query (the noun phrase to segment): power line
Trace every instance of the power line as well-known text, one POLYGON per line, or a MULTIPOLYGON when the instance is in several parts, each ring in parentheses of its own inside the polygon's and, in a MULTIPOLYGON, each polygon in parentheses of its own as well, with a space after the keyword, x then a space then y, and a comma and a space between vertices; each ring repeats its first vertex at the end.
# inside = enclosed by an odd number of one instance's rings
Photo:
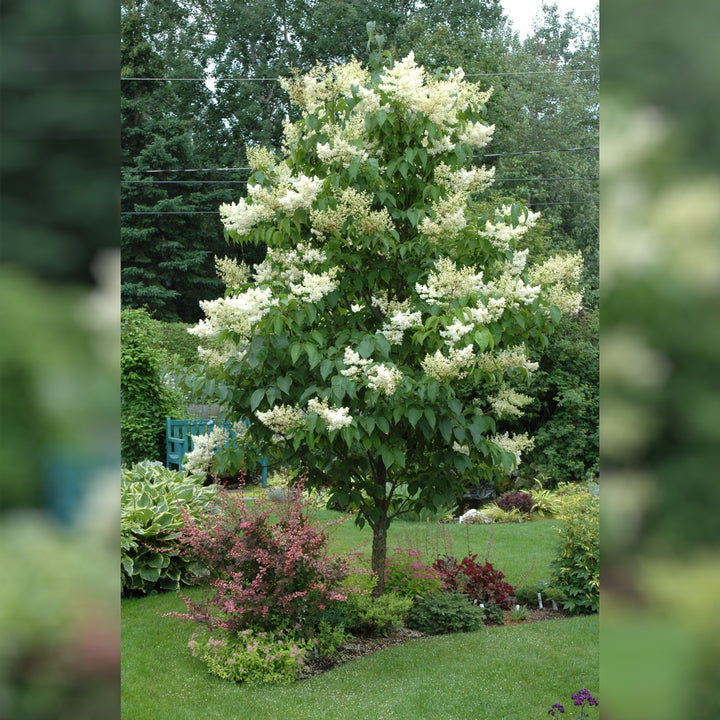
MULTIPOLYGON (((199 214, 206 215, 219 215, 219 211, 121 211, 120 215, 195 215, 199 214)), ((580 201, 554 202, 536 202, 529 200, 525 203, 534 207, 545 206, 576 205, 593 205, 597 203, 594 200, 580 201)))
POLYGON ((568 152, 590 150, 598 150, 600 146, 584 146, 586 147, 564 148, 545 150, 532 150, 512 152, 481 155, 473 155, 472 158, 480 158, 501 157, 521 155, 532 154, 540 154, 554 152, 568 152))
MULTIPOLYGON (((251 171, 251 167, 242 167, 230 168, 226 167, 224 168, 203 168, 181 169, 135 169, 131 168, 121 169, 121 172, 134 174, 141 173, 198 172, 218 172, 251 171)), ((502 157, 532 154, 540 154, 558 152, 570 152, 590 150, 598 150, 600 146, 585 146, 583 147, 566 148, 531 150, 481 155, 473 155, 472 158, 481 158, 502 157)))
MULTIPOLYGON (((150 82, 170 81, 185 82, 205 82, 209 81, 216 82, 236 81, 257 82, 278 81, 286 78, 276 77, 226 76, 227 77, 216 77, 208 76, 206 77, 193 78, 179 77, 120 77, 121 81, 150 82)), ((570 68, 561 68, 563 69, 530 71, 513 71, 465 74, 465 78, 476 77, 506 76, 573 73, 597 73, 599 68, 580 69, 570 68)))
MULTIPOLYGON (((151 179, 149 180, 120 180, 121 184, 146 184, 150 185, 167 184, 211 184, 216 185, 225 184, 242 185, 247 184, 248 180, 159 180, 151 179)), ((536 182, 541 181, 545 182, 556 181, 595 181, 599 180, 599 176, 593 176, 589 177, 535 177, 513 178, 495 178, 493 182, 514 182, 529 181, 536 182)))

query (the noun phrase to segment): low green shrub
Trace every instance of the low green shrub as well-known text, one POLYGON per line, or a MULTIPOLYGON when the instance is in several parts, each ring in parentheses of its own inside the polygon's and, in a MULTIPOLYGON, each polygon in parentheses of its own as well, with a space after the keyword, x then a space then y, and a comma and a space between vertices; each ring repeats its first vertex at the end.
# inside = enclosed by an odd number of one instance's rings
POLYGON ((486 604, 479 604, 483 613, 483 619, 485 624, 504 625, 504 616, 502 608, 499 605, 492 603, 486 604))
POLYGON ((515 593, 516 600, 520 603, 528 605, 529 604, 533 605, 538 603, 538 594, 540 594, 544 604, 550 601, 560 602, 563 597, 562 592, 545 581, 529 585, 524 585, 516 588, 515 593))
POLYGON ((428 595, 418 596, 415 600, 406 619, 407 627, 432 635, 448 633, 473 631, 479 629, 483 624, 483 609, 469 601, 465 595, 454 592, 439 592, 428 595))
POLYGON ((203 477, 167 469, 161 463, 144 461, 121 471, 121 586, 123 595, 147 594, 151 591, 177 589, 182 584, 188 584, 194 576, 194 565, 179 554, 174 542, 184 524, 181 506, 193 516, 204 510, 216 499, 217 486, 202 487, 203 477))
POLYGON ((553 576, 552 583, 562 594, 562 607, 570 613, 593 613, 599 611, 599 499, 588 491, 580 501, 574 503, 574 512, 563 516, 564 521, 559 530, 560 540, 555 559, 551 563, 553 576))
POLYGON ((251 684, 262 683, 285 684, 294 682, 302 670, 314 646, 312 641, 300 641, 282 631, 276 632, 259 632, 249 628, 236 633, 214 630, 211 634, 201 627, 193 635, 188 644, 194 656, 198 657, 207 667, 210 673, 226 680, 251 684))
POLYGON ((353 593, 349 595, 345 606, 346 618, 346 629, 350 632, 357 635, 377 636, 378 635, 387 636, 403 625, 406 616, 413 604, 412 600, 396 592, 386 591, 382 596, 375 598, 367 594, 353 593))

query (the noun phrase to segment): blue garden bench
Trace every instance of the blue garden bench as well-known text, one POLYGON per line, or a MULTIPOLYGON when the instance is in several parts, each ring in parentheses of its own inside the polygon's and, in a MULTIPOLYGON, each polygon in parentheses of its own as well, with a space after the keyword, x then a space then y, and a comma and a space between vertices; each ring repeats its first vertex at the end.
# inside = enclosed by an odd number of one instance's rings
MULTIPOLYGON (((169 469, 174 464, 180 471, 183 467, 182 462, 186 454, 193 449, 192 435, 208 434, 217 422, 212 419, 204 419, 184 420, 172 419, 168 417, 166 421, 166 465, 169 469)), ((261 458, 260 463, 262 469, 261 476, 262 487, 266 487, 267 475, 267 458, 261 458)), ((221 420, 220 425, 231 432, 231 423, 221 420)))

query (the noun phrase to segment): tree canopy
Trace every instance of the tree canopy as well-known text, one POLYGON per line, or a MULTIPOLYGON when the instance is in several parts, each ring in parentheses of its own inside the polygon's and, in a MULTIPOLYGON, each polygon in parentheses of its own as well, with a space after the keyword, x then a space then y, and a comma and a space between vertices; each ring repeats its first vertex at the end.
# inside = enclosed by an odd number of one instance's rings
POLYGON ((252 167, 247 197, 220 207, 225 226, 232 240, 266 244, 266 259, 253 269, 229 263, 219 264, 228 288, 224 297, 201 303, 206 317, 191 331, 209 344, 202 353, 221 382, 223 401, 237 418, 252 418, 248 432, 256 445, 272 447, 279 461, 303 470, 308 485, 329 487, 335 504, 358 509, 358 521, 373 528, 373 567, 382 593, 388 522, 405 511, 451 505, 467 480, 492 477, 501 467, 508 473, 533 442, 527 435, 501 432, 502 418, 518 416, 530 398, 520 391, 538 365, 528 358, 529 347, 542 347, 560 315, 578 313, 582 297, 576 286, 581 270, 580 254, 559 256, 531 267, 521 241, 537 218, 518 203, 485 211, 473 201, 492 183, 493 171, 471 166, 472 155, 490 141, 494 128, 485 122, 488 92, 465 80, 462 69, 433 76, 415 63, 412 52, 400 61, 374 50, 366 68, 356 60, 329 68, 321 65, 282 84, 302 114, 296 122, 286 121, 281 153, 258 147, 247 150, 252 167))

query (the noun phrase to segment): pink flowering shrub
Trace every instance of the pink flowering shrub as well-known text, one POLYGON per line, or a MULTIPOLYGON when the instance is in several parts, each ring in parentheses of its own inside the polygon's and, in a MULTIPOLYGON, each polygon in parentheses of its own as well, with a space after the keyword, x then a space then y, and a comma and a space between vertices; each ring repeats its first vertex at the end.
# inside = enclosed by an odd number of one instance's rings
POLYGON ((328 535, 320 523, 310 523, 302 497, 302 487, 294 489, 292 502, 279 506, 260 500, 246 502, 240 494, 223 493, 217 506, 196 519, 186 516, 179 544, 182 554, 201 568, 200 575, 209 581, 211 592, 199 603, 183 596, 188 612, 174 616, 204 624, 207 628, 236 633, 249 627, 264 631, 276 631, 285 627, 303 638, 310 638, 331 605, 345 602, 346 596, 337 588, 348 572, 345 562, 327 555, 328 535))
POLYGON ((386 565, 385 587, 406 597, 413 598, 419 595, 423 595, 440 590, 442 586, 441 578, 437 570, 424 564, 420 559, 421 555, 420 551, 412 548, 394 547, 388 553, 386 565))

